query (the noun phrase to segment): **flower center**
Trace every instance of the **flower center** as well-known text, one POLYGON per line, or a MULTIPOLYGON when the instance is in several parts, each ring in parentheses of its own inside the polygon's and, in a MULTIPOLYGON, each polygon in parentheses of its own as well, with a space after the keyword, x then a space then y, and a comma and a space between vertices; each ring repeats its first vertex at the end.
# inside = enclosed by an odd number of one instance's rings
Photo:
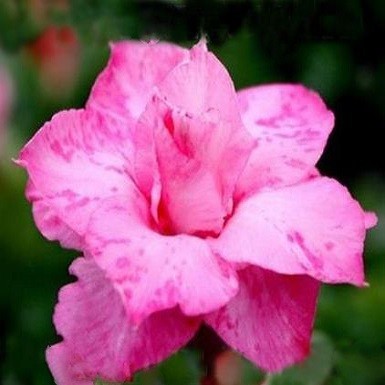
POLYGON ((184 223, 180 223, 180 221, 177 223, 171 218, 165 205, 163 201, 160 201, 158 208, 158 228, 159 232, 165 235, 175 235, 183 233, 196 236, 202 238, 212 237, 215 238, 219 235, 223 227, 225 222, 231 215, 230 213, 225 217, 221 218, 221 227, 217 226, 211 230, 208 226, 202 226, 203 230, 197 228, 198 226, 191 227, 192 223, 197 223, 197 218, 193 218, 194 213, 191 214, 186 211, 185 213, 186 217, 186 221, 184 223), (186 222, 190 225, 189 227, 186 226, 186 222))
POLYGON ((216 159, 211 157, 213 152, 210 141, 216 128, 212 122, 192 117, 185 113, 173 112, 169 110, 163 116, 163 128, 157 132, 156 141, 156 150, 160 176, 161 192, 156 212, 158 225, 164 234, 177 234, 181 233, 197 235, 203 237, 218 235, 222 229, 225 219, 232 210, 232 199, 224 197, 221 180, 216 159))

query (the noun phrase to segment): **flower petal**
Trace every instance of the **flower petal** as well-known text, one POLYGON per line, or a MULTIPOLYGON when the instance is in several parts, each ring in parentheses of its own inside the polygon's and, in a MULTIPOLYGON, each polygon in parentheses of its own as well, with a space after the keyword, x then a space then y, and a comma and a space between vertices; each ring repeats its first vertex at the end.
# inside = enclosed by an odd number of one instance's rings
POLYGON ((204 240, 187 235, 163 236, 150 228, 151 220, 147 202, 141 202, 138 198, 132 197, 115 197, 101 206, 92 217, 85 241, 87 245, 87 251, 104 271, 122 296, 128 313, 137 324, 154 312, 180 305, 181 310, 188 315, 196 315, 205 313, 223 306, 237 291, 238 285, 235 273, 226 263, 218 260, 213 254, 204 240))
POLYGON ((74 354, 72 350, 68 348, 67 344, 62 342, 48 348, 46 352, 46 360, 57 385, 94 385, 93 376, 97 376, 92 370, 88 369, 86 364, 78 359, 74 354))
POLYGON ((27 170, 31 183, 34 187, 34 192, 28 195, 33 203, 38 202, 34 210, 35 220, 41 231, 51 239, 57 239, 67 244, 66 235, 61 234, 61 230, 47 229, 47 221, 53 220, 61 227, 66 227, 82 237, 89 220, 89 216, 102 199, 118 193, 124 193, 130 184, 130 172, 132 161, 132 147, 129 130, 117 122, 110 119, 105 119, 95 112, 80 110, 62 111, 53 117, 50 122, 46 123, 23 149, 17 162, 27 170))
POLYGON ((224 307, 206 317, 207 322, 227 344, 244 355, 258 366, 270 372, 275 372, 304 359, 309 354, 311 333, 315 314, 316 302, 320 284, 310 277, 302 276, 286 276, 256 267, 249 267, 239 272, 240 286, 239 293, 224 307))
POLYGON ((138 123, 135 140, 138 160, 135 165, 137 183, 146 196, 150 195, 151 188, 159 178, 162 186, 161 199, 171 223, 172 232, 193 234, 198 233, 219 233, 223 225, 224 219, 232 210, 232 198, 236 183, 246 163, 254 145, 254 141, 243 125, 239 113, 234 87, 227 71, 214 55, 208 52, 204 44, 200 43, 190 51, 190 60, 177 66, 158 86, 158 92, 148 104, 138 123))
POLYGON ((123 41, 122 42, 111 44, 111 55, 107 66, 99 76, 91 92, 87 107, 96 108, 104 113, 111 114, 116 118, 134 121, 138 118, 144 109, 154 90, 154 86, 164 79, 171 69, 187 59, 188 55, 187 50, 172 44, 167 43, 123 41))
POLYGON ((62 288, 59 295, 59 302, 55 310, 54 321, 58 332, 65 340, 47 350, 47 360, 58 385, 91 385, 97 377, 107 381, 122 382, 130 379, 133 373, 161 361, 179 349, 189 341, 197 329, 200 322, 199 318, 187 318, 176 308, 154 314, 145 320, 140 326, 131 324, 128 319, 120 296, 103 273, 92 260, 80 258, 71 265, 71 272, 77 276, 79 280, 62 288))
POLYGON ((373 212, 365 212, 365 225, 366 229, 368 229, 372 228, 376 226, 378 222, 378 219, 375 213, 373 212))
POLYGON ((31 180, 29 180, 26 189, 26 196, 29 201, 34 203, 32 211, 34 220, 37 226, 45 237, 50 240, 60 240, 60 243, 63 247, 77 249, 81 249, 82 243, 81 237, 75 232, 55 213, 54 209, 44 203, 44 197, 40 195, 38 190, 36 189, 31 180))
POLYGON ((222 120, 226 122, 234 122, 236 127, 242 127, 241 118, 238 109, 237 97, 232 80, 226 69, 213 53, 208 52, 204 41, 201 41, 190 50, 190 60, 176 67, 158 86, 158 95, 171 106, 176 110, 180 110, 187 113, 191 116, 199 116, 204 113, 212 111, 218 111, 222 120))
MULTIPOLYGON (((189 136, 190 130, 198 130, 210 137, 215 131, 216 127, 206 120, 173 114, 161 100, 155 98, 140 119, 138 126, 136 145, 138 162, 135 163, 137 181, 148 197, 150 187, 152 192, 158 187, 155 183, 158 178, 162 189, 157 196, 151 196, 157 200, 152 199, 153 211, 156 215, 156 220, 163 223, 164 231, 174 234, 178 233, 193 234, 197 232, 210 232, 219 233, 222 228, 227 209, 220 178, 213 162, 205 164, 196 153, 195 149, 190 148, 191 140, 189 136), (163 122, 167 119, 173 127, 183 125, 185 129, 184 140, 176 141, 163 122), (147 139, 152 138, 153 142, 147 139)), ((201 145, 209 152, 207 145, 210 138, 202 139, 201 145)))
POLYGON ((317 177, 312 180, 293 186, 273 191, 257 194, 241 202, 219 237, 209 241, 214 249, 225 259, 234 262, 248 262, 283 274, 306 274, 325 282, 343 282, 364 285, 364 277, 362 256, 365 233, 365 218, 364 211, 344 187, 332 179, 317 177))
POLYGON ((327 108, 318 94, 299 85, 270 85, 266 86, 255 87, 238 92, 238 99, 243 122, 253 137, 258 140, 258 146, 253 152, 237 186, 237 195, 241 196, 264 187, 284 186, 291 185, 306 178, 310 174, 321 155, 334 124, 334 116, 327 108))

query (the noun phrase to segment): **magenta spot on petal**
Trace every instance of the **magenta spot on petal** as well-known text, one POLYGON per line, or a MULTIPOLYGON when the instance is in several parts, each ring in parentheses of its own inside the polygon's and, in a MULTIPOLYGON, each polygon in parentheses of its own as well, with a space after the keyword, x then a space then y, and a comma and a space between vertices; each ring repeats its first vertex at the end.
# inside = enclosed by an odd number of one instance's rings
POLYGON ((73 154, 73 151, 65 151, 62 146, 58 141, 53 141, 50 146, 53 152, 60 156, 61 157, 67 162, 70 162, 73 154))
POLYGON ((158 297, 161 296, 162 292, 160 288, 157 288, 154 293, 154 295, 158 297))
POLYGON ((288 233, 287 236, 288 241, 292 243, 294 242, 294 239, 292 235, 288 233))
POLYGON ((126 282, 128 278, 127 274, 122 276, 115 279, 114 280, 116 283, 120 285, 126 282))
POLYGON ((174 124, 171 111, 167 111, 163 119, 165 125, 167 129, 170 133, 172 135, 173 135, 175 127, 174 128, 174 124))
POLYGON ((302 105, 299 109, 298 107, 298 111, 303 112, 307 110, 308 110, 308 106, 306 105, 302 105))
POLYGON ((301 133, 300 129, 290 133, 284 134, 280 133, 276 133, 274 136, 285 139, 290 139, 298 137, 301 133))
POLYGON ((128 300, 132 298, 132 291, 129 289, 124 289, 124 294, 125 296, 128 300))
POLYGON ((134 272, 127 277, 130 282, 136 283, 140 282, 141 278, 141 269, 138 267, 137 267, 135 272, 134 272))
POLYGON ((61 224, 61 222, 59 218, 55 216, 53 217, 51 217, 50 220, 50 224, 53 226, 60 226, 61 224))
POLYGON ((325 244, 325 248, 330 251, 331 250, 334 248, 335 244, 332 242, 326 242, 325 244))
MULTIPOLYGON (((281 108, 283 113, 287 114, 291 114, 292 112, 292 107, 290 103, 286 102, 284 103, 283 103, 281 108)), ((293 98, 293 95, 289 93, 289 98, 293 98)))
POLYGON ((302 245, 304 243, 304 239, 302 235, 299 232, 295 231, 294 231, 293 235, 294 239, 298 244, 302 245))
POLYGON ((259 119, 255 121, 256 126, 257 125, 268 126, 272 128, 278 128, 279 126, 278 122, 280 119, 279 115, 278 117, 272 117, 265 119, 259 119))
POLYGON ((79 207, 82 207, 88 204, 90 200, 88 197, 86 197, 82 198, 79 202, 78 200, 77 205, 79 207))
POLYGON ((312 252, 306 245, 303 237, 299 232, 295 231, 293 235, 295 241, 299 246, 302 250, 309 261, 316 269, 322 269, 323 265, 323 260, 318 257, 314 254, 312 252))
POLYGON ((129 266, 129 260, 125 257, 119 257, 116 262, 116 267, 120 269, 123 268, 125 268, 129 266))
POLYGON ((121 168, 111 165, 109 165, 103 168, 107 171, 112 171, 118 173, 120 175, 124 174, 124 172, 121 168))
POLYGON ((75 193, 75 192, 70 189, 65 189, 56 195, 67 198, 68 200, 72 200, 76 198, 79 195, 75 193))
POLYGON ((288 160, 284 162, 287 166, 295 168, 302 169, 306 166, 304 162, 303 162, 298 159, 288 159, 288 160))
POLYGON ((316 130, 314 130, 310 128, 306 130, 306 134, 310 137, 314 137, 312 138, 318 137, 320 136, 320 132, 316 130))

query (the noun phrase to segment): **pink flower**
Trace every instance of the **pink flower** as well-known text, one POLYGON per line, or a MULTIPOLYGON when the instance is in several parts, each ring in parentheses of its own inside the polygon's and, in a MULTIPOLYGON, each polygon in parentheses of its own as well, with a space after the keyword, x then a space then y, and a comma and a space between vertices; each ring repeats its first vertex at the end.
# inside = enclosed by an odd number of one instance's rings
POLYGON ((32 203, 35 222, 49 240, 59 240, 63 246, 81 249, 84 255, 72 264, 71 271, 79 280, 61 289, 54 317, 56 328, 64 340, 47 350, 48 363, 59 385, 91 384, 96 377, 116 382, 126 380, 136 371, 161 361, 187 343, 202 322, 209 325, 232 347, 265 370, 274 372, 307 356, 320 283, 349 283, 359 286, 365 285, 362 256, 366 228, 375 225, 375 214, 366 214, 345 188, 333 179, 320 176, 315 167, 334 123, 333 116, 317 94, 299 85, 274 85, 250 88, 236 93, 231 78, 224 67, 202 42, 189 50, 163 43, 122 42, 113 45, 109 63, 96 81, 85 109, 60 112, 41 128, 21 152, 19 162, 29 173, 27 196, 32 203))

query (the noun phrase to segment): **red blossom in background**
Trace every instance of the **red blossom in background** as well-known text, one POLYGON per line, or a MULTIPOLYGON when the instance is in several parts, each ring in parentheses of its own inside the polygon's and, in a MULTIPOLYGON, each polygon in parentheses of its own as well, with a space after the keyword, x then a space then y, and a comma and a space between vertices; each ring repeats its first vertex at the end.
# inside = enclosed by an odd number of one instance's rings
POLYGON ((80 43, 76 31, 72 28, 68 26, 56 27, 58 26, 50 26, 33 42, 27 46, 26 51, 28 55, 32 58, 37 68, 41 86, 48 95, 55 97, 64 97, 70 93, 76 84, 80 68, 80 43))
POLYGON ((188 50, 166 43, 127 42, 113 43, 110 61, 98 78, 84 109, 60 112, 37 133, 21 152, 18 163, 27 170, 29 177, 27 196, 32 203, 36 224, 48 239, 60 241, 63 246, 80 249, 84 254, 72 264, 71 271, 79 280, 61 289, 54 317, 57 330, 64 340, 48 349, 47 360, 58 385, 91 385, 95 377, 115 382, 127 380, 138 370, 161 361, 186 344, 203 322, 209 325, 226 343, 265 370, 277 371, 307 357, 320 283, 350 283, 361 287, 365 284, 362 258, 365 233, 376 221, 374 214, 366 214, 345 188, 336 181, 319 175, 315 165, 321 155, 334 123, 333 116, 316 93, 298 85, 273 85, 249 88, 236 93, 231 78, 224 67, 202 42, 188 50))

